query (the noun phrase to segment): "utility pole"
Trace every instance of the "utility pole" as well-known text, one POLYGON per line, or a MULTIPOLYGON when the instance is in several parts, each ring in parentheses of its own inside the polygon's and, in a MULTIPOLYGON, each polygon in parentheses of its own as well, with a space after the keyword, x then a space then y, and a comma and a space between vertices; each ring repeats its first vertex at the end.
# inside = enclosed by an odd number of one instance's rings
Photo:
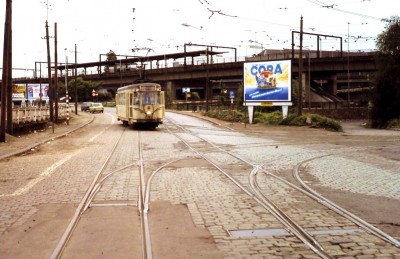
POLYGON ((54 30, 55 36, 54 34, 55 42, 55 68, 54 87, 54 92, 53 94, 55 102, 55 121, 57 124, 58 120, 58 61, 57 42, 57 23, 55 23, 54 26, 54 30))
POLYGON ((302 89, 303 85, 302 82, 303 64, 302 54, 303 42, 303 18, 301 15, 300 28, 300 42, 299 61, 299 86, 298 107, 298 111, 297 115, 299 116, 302 115, 302 106, 303 100, 302 96, 303 92, 302 89))
POLYGON ((10 38, 12 33, 11 30, 11 24, 12 4, 12 0, 6 0, 6 10, 4 30, 3 58, 2 82, 1 91, 1 105, 0 128, 0 142, 5 142, 6 140, 5 136, 6 130, 6 122, 7 102, 7 88, 9 77, 9 71, 10 63, 9 58, 11 58, 11 42, 10 38))
POLYGON ((78 105, 77 101, 78 103, 78 99, 77 82, 77 44, 75 44, 75 73, 74 78, 75 94, 75 113, 77 116, 78 112, 78 105))
POLYGON ((46 33, 46 37, 47 53, 48 73, 49 93, 50 93, 49 96, 50 116, 50 120, 52 123, 52 130, 54 134, 54 111, 53 106, 54 90, 52 85, 51 66, 50 47, 49 38, 49 28, 47 19, 45 23, 46 33))
POLYGON ((350 22, 348 22, 348 30, 347 41, 348 45, 347 60, 347 97, 348 107, 350 107, 350 73, 349 58, 350 54, 349 47, 350 43, 349 36, 349 32, 350 22))
POLYGON ((206 84, 205 88, 206 106, 206 112, 210 111, 209 110, 209 100, 210 96, 209 77, 209 55, 208 51, 209 49, 207 45, 206 52, 206 57, 207 55, 206 64, 206 84))
POLYGON ((12 85, 12 8, 10 8, 9 21, 9 42, 8 61, 8 65, 7 70, 8 68, 7 75, 8 79, 7 80, 7 130, 8 134, 12 135, 13 134, 12 113, 12 104, 13 106, 12 97, 12 90, 13 92, 12 85))

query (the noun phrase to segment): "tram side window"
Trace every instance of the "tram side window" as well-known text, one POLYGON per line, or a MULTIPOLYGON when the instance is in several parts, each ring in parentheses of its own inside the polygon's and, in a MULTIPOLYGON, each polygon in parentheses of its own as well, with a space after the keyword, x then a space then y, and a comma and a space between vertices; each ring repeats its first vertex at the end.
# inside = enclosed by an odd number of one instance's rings
POLYGON ((126 104, 124 102, 124 98, 125 94, 123 93, 121 93, 117 95, 117 103, 118 105, 122 105, 126 104))

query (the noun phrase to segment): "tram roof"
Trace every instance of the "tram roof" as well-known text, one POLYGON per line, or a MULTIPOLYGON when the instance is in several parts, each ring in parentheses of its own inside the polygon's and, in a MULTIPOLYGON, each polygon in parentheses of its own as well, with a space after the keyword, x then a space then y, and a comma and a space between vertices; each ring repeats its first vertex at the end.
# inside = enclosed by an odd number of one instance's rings
MULTIPOLYGON (((73 63, 67 65, 67 69, 82 68, 102 66, 108 65, 123 64, 129 64, 137 62, 146 62, 172 59, 176 59, 188 57, 195 57, 207 55, 207 54, 211 56, 218 55, 226 52, 212 51, 208 50, 197 50, 199 51, 181 52, 177 53, 163 54, 150 56, 146 56, 128 57, 124 59, 120 59, 107 61, 102 61, 82 63, 77 63, 76 65, 73 63)), ((66 69, 65 63, 64 65, 58 65, 56 69, 62 70, 66 69)))

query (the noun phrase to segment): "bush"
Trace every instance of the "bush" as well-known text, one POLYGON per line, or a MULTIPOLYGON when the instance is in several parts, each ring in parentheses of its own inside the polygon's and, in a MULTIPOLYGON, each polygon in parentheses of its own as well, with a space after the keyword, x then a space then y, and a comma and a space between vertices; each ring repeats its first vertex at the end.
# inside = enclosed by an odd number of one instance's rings
POLYGON ((335 131, 343 131, 343 129, 341 125, 338 121, 316 114, 304 114, 300 116, 298 116, 291 114, 286 119, 282 120, 281 125, 303 126, 309 126, 313 128, 322 128, 335 131))
POLYGON ((398 119, 393 119, 389 120, 388 124, 388 128, 400 128, 400 118, 398 119))
MULTIPOLYGON (((300 116, 296 116, 295 114, 289 114, 287 118, 283 119, 281 111, 267 112, 269 113, 261 112, 256 112, 254 118, 254 122, 267 125, 277 125, 300 126, 308 126, 314 128, 321 128, 334 131, 338 131, 342 132, 343 128, 339 122, 333 119, 323 116, 316 114, 304 114, 300 116)), ((245 112, 234 110, 210 110, 210 111, 203 113, 203 115, 221 120, 232 122, 248 122, 247 116, 245 112)))
POLYGON ((275 111, 273 112, 264 113, 262 112, 256 112, 254 118, 254 122, 268 125, 279 125, 282 120, 283 116, 281 111, 275 111))
POLYGON ((232 122, 244 122, 245 120, 245 113, 235 110, 210 110, 210 111, 203 113, 203 115, 221 120, 232 122))

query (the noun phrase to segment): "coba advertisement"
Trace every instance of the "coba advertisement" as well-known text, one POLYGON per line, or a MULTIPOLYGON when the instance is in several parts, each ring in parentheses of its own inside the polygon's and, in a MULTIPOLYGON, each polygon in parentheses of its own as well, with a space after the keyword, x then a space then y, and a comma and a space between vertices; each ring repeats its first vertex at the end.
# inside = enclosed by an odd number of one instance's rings
POLYGON ((291 60, 280 60, 278 61, 272 61, 250 62, 244 63, 243 69, 244 81, 244 98, 245 102, 286 102, 291 101, 291 60))

